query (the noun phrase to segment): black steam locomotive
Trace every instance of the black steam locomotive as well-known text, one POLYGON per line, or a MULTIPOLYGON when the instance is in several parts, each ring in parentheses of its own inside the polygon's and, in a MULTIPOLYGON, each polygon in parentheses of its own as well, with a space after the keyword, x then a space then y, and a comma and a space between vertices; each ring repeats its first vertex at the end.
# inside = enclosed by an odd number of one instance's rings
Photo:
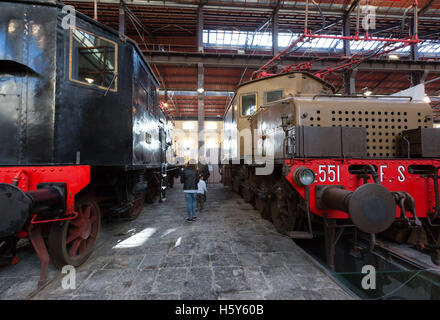
POLYGON ((172 126, 158 104, 158 81, 136 44, 101 24, 79 13, 75 14, 75 25, 65 26, 66 16, 62 3, 55 1, 27 1, 0 1, 0 256, 9 263, 16 263, 15 250, 18 239, 28 237, 42 262, 41 280, 45 279, 49 258, 58 266, 82 264, 93 251, 100 228, 101 215, 118 214, 132 220, 138 216, 145 200, 153 202, 164 196, 167 172, 166 152, 170 151, 172 126))

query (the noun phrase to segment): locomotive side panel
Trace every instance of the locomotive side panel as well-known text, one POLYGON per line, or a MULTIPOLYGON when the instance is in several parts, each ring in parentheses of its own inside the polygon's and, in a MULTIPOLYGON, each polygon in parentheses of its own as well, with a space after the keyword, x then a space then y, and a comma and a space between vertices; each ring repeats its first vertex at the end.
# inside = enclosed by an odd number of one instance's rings
POLYGON ((56 135, 55 163, 77 163, 95 165, 127 165, 132 164, 132 108, 131 104, 132 86, 132 47, 119 41, 117 37, 109 32, 77 17, 76 21, 77 27, 66 31, 58 25, 58 32, 64 36, 64 50, 59 50, 58 63, 56 103, 57 107, 56 118, 56 135), (118 61, 129 61, 119 68, 118 61))
POLYGON ((223 134, 222 149, 222 159, 232 159, 237 157, 237 119, 236 115, 237 105, 237 100, 238 99, 234 98, 227 111, 224 118, 223 134))
POLYGON ((0 146, 0 164, 24 164, 47 163, 52 162, 54 119, 55 56, 56 40, 55 34, 57 9, 43 6, 24 6, 18 3, 0 3, 0 94, 0 146), (40 148, 43 141, 46 148, 40 148))
POLYGON ((284 115, 291 119, 295 118, 295 109, 292 98, 288 98, 280 102, 267 105, 262 108, 252 117, 251 126, 252 131, 256 133, 257 137, 253 139, 254 147, 254 154, 257 158, 263 156, 268 157, 273 155, 274 159, 279 159, 283 158, 283 143, 285 134, 281 126, 282 122, 280 115, 284 115))
POLYGON ((133 164, 146 164, 159 166, 161 161, 161 145, 159 128, 161 124, 159 119, 160 115, 157 109, 156 97, 157 93, 156 89, 158 85, 137 54, 134 50, 133 59, 133 66, 134 70, 133 77, 133 164))

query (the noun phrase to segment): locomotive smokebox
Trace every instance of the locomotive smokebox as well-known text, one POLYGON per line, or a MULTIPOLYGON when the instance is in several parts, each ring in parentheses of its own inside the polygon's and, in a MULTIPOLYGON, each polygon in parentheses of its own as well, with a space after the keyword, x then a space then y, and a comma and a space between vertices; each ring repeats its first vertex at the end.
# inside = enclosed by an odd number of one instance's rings
POLYGON ((380 184, 371 183, 362 185, 354 191, 348 191, 339 186, 321 186, 319 193, 320 206, 326 209, 331 209, 343 211, 349 213, 351 219, 359 230, 369 233, 379 233, 385 231, 394 222, 396 211, 396 206, 394 197, 390 191, 380 184))
POLYGON ((0 186, 0 238, 12 235, 16 232, 21 230, 28 219, 31 206, 32 205, 31 200, 22 190, 10 184, 1 183, 0 186))

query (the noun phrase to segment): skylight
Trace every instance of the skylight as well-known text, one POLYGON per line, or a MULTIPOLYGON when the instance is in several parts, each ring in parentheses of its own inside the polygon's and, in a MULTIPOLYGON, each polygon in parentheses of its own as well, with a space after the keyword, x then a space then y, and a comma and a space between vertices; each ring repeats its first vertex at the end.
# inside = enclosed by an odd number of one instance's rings
MULTIPOLYGON (((270 50, 272 46, 272 36, 271 32, 257 32, 230 30, 204 30, 203 37, 204 47, 211 48, 262 49, 270 50)), ((336 39, 313 38, 301 43, 299 47, 298 51, 312 50, 319 51, 333 51, 331 50, 341 51, 343 47, 343 41, 336 39)), ((426 40, 419 44, 419 55, 427 57, 436 57, 440 56, 440 41, 430 40, 426 40)), ((382 46, 384 43, 380 41, 350 41, 350 47, 352 52, 375 50, 382 46)), ((281 49, 285 48, 300 35, 296 33, 279 33, 278 38, 278 44, 281 49)), ((407 46, 396 50, 394 52, 401 55, 408 55, 411 47, 407 46)), ((389 46, 400 46, 398 42, 389 46)))

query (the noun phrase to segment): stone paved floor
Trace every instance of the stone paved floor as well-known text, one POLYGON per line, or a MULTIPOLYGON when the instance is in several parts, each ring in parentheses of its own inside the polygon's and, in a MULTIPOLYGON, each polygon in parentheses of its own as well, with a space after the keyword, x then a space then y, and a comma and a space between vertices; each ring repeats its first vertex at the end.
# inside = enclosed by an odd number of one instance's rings
MULTIPOLYGON (((307 259, 300 248, 290 239, 277 233, 269 221, 263 220, 255 210, 241 198, 221 185, 210 185, 205 211, 199 214, 197 222, 185 223, 186 207, 181 185, 177 184, 168 193, 167 202, 160 204, 146 205, 140 217, 134 221, 104 221, 97 249, 87 263, 77 269, 77 287, 74 291, 61 289, 61 279, 63 275, 52 267, 50 273, 53 282, 32 296, 33 299, 350 299, 351 297, 307 259)), ((23 299, 35 290, 39 271, 38 260, 29 247, 19 251, 24 257, 19 265, 0 269, 0 299, 23 299)))

